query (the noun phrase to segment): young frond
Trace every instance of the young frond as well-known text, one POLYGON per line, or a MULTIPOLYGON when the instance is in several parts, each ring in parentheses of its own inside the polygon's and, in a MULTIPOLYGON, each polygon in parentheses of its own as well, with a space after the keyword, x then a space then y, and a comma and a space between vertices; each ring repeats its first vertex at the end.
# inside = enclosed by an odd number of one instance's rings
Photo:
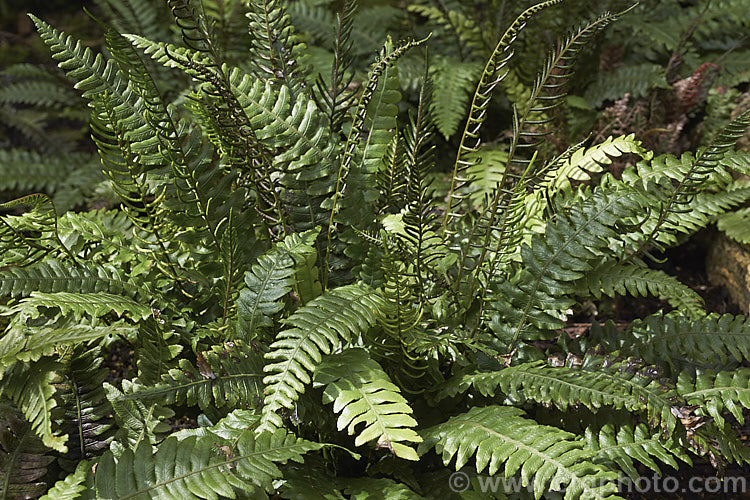
POLYGON ((405 443, 418 443, 422 440, 412 428, 418 424, 411 415, 413 411, 406 400, 381 367, 363 349, 347 349, 341 353, 332 355, 324 359, 315 369, 313 376, 313 387, 324 387, 323 403, 333 403, 334 412, 340 414, 337 423, 338 431, 346 429, 349 436, 356 433, 355 446, 359 446, 376 439, 376 448, 387 449, 400 458, 417 461, 418 456, 415 450, 405 443))

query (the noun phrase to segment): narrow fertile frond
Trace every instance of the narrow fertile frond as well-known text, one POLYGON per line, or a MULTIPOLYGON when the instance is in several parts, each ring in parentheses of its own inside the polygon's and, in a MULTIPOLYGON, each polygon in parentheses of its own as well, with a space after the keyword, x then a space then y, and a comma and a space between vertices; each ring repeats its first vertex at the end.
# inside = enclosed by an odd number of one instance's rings
POLYGON ((602 499, 612 497, 617 491, 617 475, 592 461, 592 453, 585 449, 585 442, 572 434, 557 428, 541 425, 534 421, 523 417, 524 412, 517 408, 505 406, 474 407, 473 409, 426 430, 421 433, 425 441, 418 448, 422 454, 434 446, 446 466, 456 457, 454 468, 459 471, 476 454, 476 469, 479 474, 486 469, 488 474, 493 475, 502 470, 506 478, 520 472, 524 484, 533 483, 535 494, 540 495, 549 489, 559 489, 565 487, 565 499, 582 498, 602 499))
POLYGON ((297 311, 283 323, 288 327, 278 334, 266 357, 269 362, 264 369, 269 375, 264 378, 266 390, 261 423, 258 432, 276 429, 282 425, 282 417, 276 413, 284 408, 291 409, 311 379, 310 375, 323 356, 351 341, 352 336, 366 332, 374 323, 380 304, 380 299, 373 290, 358 283, 336 288, 315 299, 297 311))
POLYGON ((469 180, 465 175, 465 170, 473 164, 466 160, 466 156, 477 150, 481 142, 479 132, 487 117, 487 111, 494 90, 508 74, 507 67, 514 54, 513 45, 529 19, 547 7, 560 3, 561 0, 547 0, 529 8, 519 15, 500 39, 485 66, 473 97, 467 121, 461 139, 451 178, 451 184, 448 195, 448 203, 442 228, 444 234, 449 224, 457 214, 456 211, 461 201, 459 193, 464 184, 469 180))
POLYGON ((406 400, 377 362, 373 361, 363 349, 347 349, 341 353, 329 356, 314 369, 313 386, 324 386, 323 403, 333 403, 333 411, 340 414, 336 424, 339 431, 346 428, 349 435, 357 433, 354 446, 360 446, 375 439, 377 448, 386 448, 399 457, 410 460, 419 460, 415 450, 405 443, 417 443, 422 441, 419 435, 411 429, 418 424, 411 415, 413 411, 406 400), (365 424, 364 428, 356 429, 361 424, 365 424))

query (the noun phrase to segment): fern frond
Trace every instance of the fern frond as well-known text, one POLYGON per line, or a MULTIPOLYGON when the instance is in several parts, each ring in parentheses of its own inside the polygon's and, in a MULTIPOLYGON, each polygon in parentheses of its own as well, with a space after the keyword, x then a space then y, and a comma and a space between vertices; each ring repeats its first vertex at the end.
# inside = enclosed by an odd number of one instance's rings
POLYGON ((5 369, 11 366, 17 361, 36 361, 45 356, 49 356, 65 346, 73 346, 110 336, 120 335, 129 336, 136 332, 133 327, 122 322, 116 322, 109 325, 88 326, 84 324, 59 326, 54 327, 44 326, 31 327, 23 324, 16 324, 8 328, 0 340, 0 368, 5 369))
POLYGON ((617 229, 619 222, 628 216, 635 217, 641 210, 636 192, 626 190, 611 192, 597 190, 585 201, 576 203, 547 225, 544 235, 533 234, 530 246, 524 245, 521 250, 524 268, 517 277, 499 283, 489 296, 486 307, 492 329, 503 342, 508 342, 510 352, 519 338, 530 339, 545 336, 544 330, 560 328, 564 325, 565 312, 573 303, 571 297, 575 292, 574 283, 602 259, 600 252, 607 252, 611 245, 610 238, 623 237, 617 234, 636 229, 617 229))
POLYGON ((555 405, 564 411, 573 406, 582 405, 595 412, 604 407, 626 410, 630 412, 646 412, 650 423, 654 427, 660 425, 670 434, 676 426, 676 420, 671 408, 680 406, 678 396, 674 388, 653 376, 653 367, 644 366, 635 358, 620 362, 614 362, 605 358, 587 357, 580 367, 552 366, 544 361, 525 363, 497 371, 465 375, 448 385, 441 393, 450 396, 471 386, 485 396, 494 396, 498 390, 512 397, 555 405))
POLYGON ((698 190, 708 181, 709 177, 719 165, 722 159, 734 146, 736 142, 744 133, 750 124, 750 111, 747 111, 734 120, 722 130, 706 149, 701 150, 683 177, 672 190, 667 193, 662 203, 656 220, 648 235, 640 246, 641 250, 648 244, 653 244, 659 247, 658 240, 659 232, 674 232, 674 228, 680 226, 680 222, 674 220, 691 211, 690 206, 698 190))
POLYGON ((484 68, 473 96, 468 118, 462 134, 451 178, 451 183, 448 193, 448 202, 441 233, 445 234, 450 222, 457 216, 456 210, 462 199, 459 193, 468 180, 464 172, 473 164, 465 157, 477 150, 481 142, 479 132, 487 116, 487 112, 493 92, 508 74, 507 67, 514 54, 513 45, 519 34, 524 28, 529 19, 547 7, 560 3, 561 0, 548 0, 528 8, 511 24, 501 38, 492 53, 484 68))
POLYGON ((283 475, 277 466, 291 461, 301 462, 304 454, 321 448, 325 445, 303 440, 279 428, 275 433, 263 433, 257 436, 250 432, 245 432, 235 441, 229 441, 211 433, 202 437, 191 436, 181 440, 171 437, 159 445, 155 454, 148 442, 142 442, 133 449, 125 449, 117 459, 110 451, 100 459, 95 475, 96 489, 98 498, 130 498, 144 496, 165 496, 187 500, 224 497, 235 498, 235 488, 256 496, 274 492, 273 481, 283 475), (222 445, 217 449, 217 441, 222 445))
POLYGON ((98 318, 112 312, 121 317, 125 312, 129 313, 135 321, 150 317, 152 313, 151 308, 143 305, 130 298, 101 292, 97 293, 81 293, 59 292, 52 293, 38 292, 32 292, 29 296, 23 299, 8 311, 16 316, 14 321, 20 322, 28 318, 37 318, 41 313, 39 308, 58 308, 61 315, 69 316, 76 320, 88 316, 98 318))
POLYGON ((744 244, 750 243, 750 232, 747 231, 750 226, 750 207, 732 211, 724 214, 717 218, 717 228, 725 233, 729 237, 738 242, 744 244))
POLYGON ((45 495, 40 498, 40 500, 75 500, 81 497, 81 493, 87 489, 85 483, 91 479, 91 465, 88 461, 84 460, 78 463, 74 472, 66 476, 63 480, 57 481, 53 487, 49 489, 45 495))
POLYGON ((48 448, 44 446, 39 438, 34 436, 30 425, 19 416, 18 411, 5 403, 0 420, 0 473, 0 495, 6 498, 36 498, 46 490, 46 485, 43 480, 48 472, 48 466, 54 461, 54 457, 47 455, 48 448))
POLYGON ((630 324, 625 332, 617 332, 613 324, 609 323, 603 326, 595 324, 591 333, 593 337, 607 346, 609 350, 619 350, 625 355, 639 356, 647 363, 665 363, 674 369, 686 361, 693 363, 712 363, 716 361, 725 364, 731 360, 741 362, 750 358, 750 320, 742 316, 710 314, 702 318, 692 319, 674 310, 668 315, 656 314, 643 319, 639 319, 630 324))
POLYGON ((270 347, 271 351, 265 357, 270 362, 263 370, 270 374, 262 380, 266 386, 263 415, 258 432, 276 429, 282 425, 282 417, 276 413, 283 408, 291 409, 311 379, 310 374, 321 360, 323 355, 329 354, 339 347, 351 341, 352 336, 366 332, 374 323, 380 304, 380 298, 370 289, 357 283, 333 289, 317 298, 295 312, 285 323, 288 328, 277 335, 276 340, 270 347))
POLYGON ((685 312, 687 316, 696 318, 705 314, 702 297, 692 289, 675 278, 660 270, 656 270, 634 264, 619 264, 611 260, 604 260, 587 273, 579 282, 579 295, 585 295, 590 294, 598 300, 603 294, 612 297, 629 294, 636 297, 651 295, 667 301, 676 309, 685 312))
POLYGON ((53 429, 53 422, 52 409, 58 406, 54 396, 56 391, 53 384, 57 377, 58 364, 50 358, 43 358, 32 364, 21 362, 17 363, 4 373, 2 377, 4 383, 0 385, 0 391, 7 397, 22 411, 25 419, 29 422, 34 433, 41 438, 44 445, 61 453, 67 453, 67 447, 68 435, 57 435, 53 429))
POLYGON ((261 337, 258 329, 272 327, 272 316, 280 311, 284 305, 281 299, 292 291, 296 283, 295 274, 310 254, 315 255, 314 243, 320 229, 313 229, 301 234, 292 234, 286 237, 284 241, 276 244, 273 249, 258 258, 258 262, 245 275, 244 279, 246 287, 240 291, 238 302, 238 315, 241 337, 248 339, 261 337))
POLYGON ((182 351, 183 347, 179 342, 179 338, 175 333, 174 329, 169 329, 162 318, 156 318, 158 312, 154 311, 153 316, 145 321, 140 322, 135 353, 135 361, 138 372, 138 382, 147 385, 157 384, 160 379, 174 364, 173 359, 182 351))
POLYGON ((2 253, 0 260, 5 265, 28 265, 37 262, 54 250, 61 250, 68 256, 75 260, 60 239, 57 227, 57 215, 54 204, 49 196, 42 194, 33 194, 1 204, 0 209, 9 209, 19 207, 27 207, 29 211, 19 216, 0 216, 0 249, 2 253))
POLYGON ((65 380, 64 387, 58 386, 58 390, 64 411, 63 423, 60 427, 70 435, 68 446, 71 450, 65 459, 81 461, 97 456, 108 447, 112 437, 111 407, 106 397, 102 384, 109 370, 102 365, 104 361, 100 347, 89 348, 86 344, 79 343, 72 348, 71 352, 63 357, 63 368, 61 372, 65 380))
POLYGON ((313 387, 324 387, 323 403, 333 403, 333 411, 338 414, 337 427, 339 431, 346 428, 349 435, 357 433, 354 446, 359 446, 376 439, 376 447, 389 449, 395 456, 410 460, 418 460, 417 452, 406 443, 421 443, 419 435, 410 428, 418 424, 411 415, 413 411, 398 389, 379 365, 368 356, 367 352, 361 349, 347 349, 341 353, 329 356, 316 367, 313 376, 313 387), (356 427, 365 423, 365 428, 358 432, 356 427))
POLYGON ((430 67, 431 77, 434 81, 434 96, 431 107, 437 129, 447 139, 457 131, 460 123, 466 116, 470 95, 482 69, 477 63, 469 62, 462 62, 445 58, 438 58, 430 67))
POLYGON ((584 97, 592 107, 599 108, 605 101, 618 99, 629 93, 633 98, 645 97, 652 88, 671 88, 666 82, 663 65, 648 63, 642 64, 631 64, 609 71, 600 71, 596 73, 596 80, 585 89, 584 97))
MULTIPOLYGON (((127 395, 134 391, 135 385, 125 378, 122 383, 122 391, 106 382, 102 383, 107 397, 114 411, 118 429, 116 436, 117 441, 111 445, 120 449, 124 448, 133 449, 143 442, 149 446, 157 443, 163 439, 164 434, 170 432, 171 428, 164 420, 174 416, 174 412, 167 408, 161 406, 157 403, 147 404, 142 401, 127 399, 127 395)), ((102 459, 107 456, 106 452, 102 459)))
POLYGON ((664 442, 660 432, 655 432, 644 423, 618 425, 607 423, 598 428, 594 426, 587 427, 585 431, 586 449, 596 452, 594 456, 597 460, 602 458, 613 462, 634 481, 641 476, 635 467, 634 460, 639 462, 658 474, 663 474, 654 458, 675 469, 679 468, 676 458, 692 466, 692 461, 683 449, 670 442, 664 442))
POLYGON ((697 405, 704 409, 712 417, 719 427, 725 427, 724 410, 729 411, 740 424, 744 424, 744 409, 750 409, 750 368, 740 368, 736 370, 716 372, 709 370, 694 376, 686 372, 680 372, 677 384, 677 389, 688 405, 697 405))
POLYGON ((263 389, 261 381, 263 374, 263 364, 261 355, 248 345, 239 340, 222 346, 213 346, 212 350, 198 354, 195 366, 186 359, 181 359, 178 368, 171 369, 162 376, 160 383, 154 386, 138 387, 136 391, 125 396, 124 400, 155 401, 169 405, 198 406, 202 409, 209 408, 217 408, 258 407, 262 399, 263 389))
POLYGON ((582 498, 612 498, 617 491, 616 474, 592 462, 592 452, 585 450, 585 442, 572 434, 557 428, 541 425, 534 421, 523 417, 523 411, 517 408, 501 406, 474 407, 473 409, 426 430, 421 433, 425 440, 418 448, 422 454, 434 446, 446 466, 456 457, 454 468, 458 471, 476 454, 476 469, 479 474, 487 468, 488 474, 493 475, 502 469, 506 478, 520 472, 524 485, 533 482, 535 494, 540 495, 548 489, 558 490, 565 487, 565 499, 582 498))

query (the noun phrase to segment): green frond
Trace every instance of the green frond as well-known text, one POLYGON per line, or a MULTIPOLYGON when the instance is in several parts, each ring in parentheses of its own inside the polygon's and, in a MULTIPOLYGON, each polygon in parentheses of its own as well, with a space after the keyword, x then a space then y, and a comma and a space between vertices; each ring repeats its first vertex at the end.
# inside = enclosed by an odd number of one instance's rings
POLYGON ((75 500, 81 497, 81 493, 87 489, 85 483, 91 479, 91 470, 92 466, 87 460, 81 460, 78 464, 74 472, 66 476, 63 480, 57 481, 53 487, 49 489, 45 495, 40 498, 40 500, 75 500))
POLYGON ((6 103, 32 105, 43 107, 59 108, 68 106, 78 98, 76 94, 68 87, 62 85, 58 82, 52 81, 29 81, 25 81, 12 83, 0 86, 0 104, 6 103))
POLYGON ((270 374, 262 380, 266 386, 262 421, 257 431, 272 430, 282 426, 282 417, 276 413, 284 408, 290 409, 311 379, 310 374, 320 362, 323 356, 350 342, 353 336, 365 333, 375 322, 381 300, 373 290, 359 284, 353 284, 332 289, 299 309, 283 323, 288 327, 278 334, 274 343, 270 345, 270 351, 265 357, 269 362, 263 370, 270 374))
POLYGON ((138 372, 138 383, 155 385, 166 372, 175 365, 174 359, 182 351, 183 347, 179 342, 179 337, 174 330, 167 325, 164 319, 159 316, 159 311, 152 311, 153 317, 140 322, 135 351, 135 361, 138 372))
POLYGON ((119 33, 136 33, 150 38, 157 39, 166 37, 168 33, 163 22, 166 12, 160 4, 146 0, 95 0, 96 5, 106 14, 107 19, 119 33))
POLYGON ((0 387, 2 394, 11 400, 22 412, 25 419, 29 422, 34 433, 41 438, 44 445, 61 453, 67 453, 67 447, 68 435, 58 435, 53 428, 52 409, 58 406, 55 396, 55 390, 54 383, 57 378, 56 372, 60 366, 51 358, 43 358, 32 364, 21 362, 15 364, 2 375, 2 383, 0 387))
POLYGON ((299 234, 291 234, 259 258, 250 271, 246 272, 244 278, 245 286, 240 292, 238 302, 238 317, 241 336, 247 339, 262 337, 258 330, 273 326, 272 317, 284 307, 283 297, 291 293, 297 282, 295 275, 306 261, 307 256, 316 255, 314 245, 320 230, 316 228, 299 234))
POLYGON ((543 234, 535 233, 532 237, 530 246, 524 245, 521 250, 524 268, 517 276, 499 283, 493 287, 486 306, 491 328, 502 342, 507 343, 510 352, 519 339, 534 339, 549 336, 543 332, 564 326, 565 311, 573 304, 572 296, 576 290, 574 282, 581 278, 601 260, 601 252, 606 252, 611 247, 610 238, 622 237, 619 233, 636 230, 632 228, 624 230, 616 227, 624 218, 636 216, 642 210, 635 192, 626 190, 611 192, 596 190, 587 200, 577 203, 548 223, 543 234))
POLYGON ((135 328, 120 321, 109 325, 103 325, 91 326, 83 324, 58 326, 43 326, 31 327, 24 324, 16 324, 7 329, 0 339, 0 369, 6 369, 19 361, 36 361, 43 357, 52 355, 59 349, 117 335, 129 336, 135 333, 135 328))
POLYGON ((617 475, 592 461, 592 453, 585 449, 585 442, 572 434, 557 428, 541 425, 534 421, 523 417, 524 412, 518 408, 502 406, 474 407, 473 409, 421 432, 424 442, 418 447, 421 454, 434 447, 446 466, 456 457, 454 468, 459 471, 476 454, 476 469, 479 474, 486 469, 490 476, 502 470, 505 478, 520 472, 524 486, 533 482, 535 494, 539 496, 549 489, 558 490, 565 488, 565 500, 584 497, 594 499, 613 498, 617 491, 617 475))
POLYGON ((471 166, 467 168, 466 173, 469 178, 467 189, 469 193, 469 199, 473 206, 481 206, 485 199, 492 198, 502 182, 505 171, 508 158, 507 150, 492 146, 486 145, 466 157, 473 162, 471 166))
POLYGON ((607 423, 598 428, 594 426, 587 427, 585 433, 586 449, 595 452, 594 458, 597 462, 612 461, 634 481, 638 479, 641 475, 636 468, 634 462, 639 462, 658 474, 663 474, 655 459, 675 469, 679 469, 678 459, 692 466, 692 461, 685 451, 669 441, 665 442, 660 433, 653 430, 643 423, 618 425, 607 423))
POLYGON ((263 433, 257 436, 252 432, 245 432, 234 442, 212 433, 202 437, 191 436, 181 440, 171 437, 159 445, 154 454, 150 443, 142 442, 133 449, 125 449, 117 458, 109 451, 100 459, 95 475, 97 498, 108 499, 141 498, 140 496, 178 498, 186 500, 223 497, 236 498, 236 490, 256 496, 274 492, 273 481, 283 476, 278 466, 290 461, 301 462, 305 453, 321 449, 324 445, 298 438, 282 429, 278 429, 275 433, 263 433))
POLYGON ((544 361, 519 364, 497 371, 465 375, 451 382, 440 392, 447 397, 466 390, 471 386, 484 396, 493 396, 499 391, 514 398, 557 406, 562 412, 579 404, 595 412, 606 407, 626 410, 632 413, 645 412, 651 427, 662 426, 670 435, 677 424, 671 408, 680 406, 675 388, 657 378, 658 372, 653 367, 645 366, 634 358, 623 361, 613 361, 605 358, 586 357, 581 367, 553 366, 544 361))
POLYGON ((551 193, 568 190, 571 181, 587 181, 591 179, 591 174, 604 171, 612 162, 612 158, 618 158, 625 154, 636 154, 642 157, 646 154, 641 142, 635 138, 634 134, 615 137, 611 136, 599 143, 587 148, 582 148, 575 151, 550 175, 546 176, 542 184, 551 193))
POLYGON ((3 438, 0 442, 0 495, 4 498, 36 498, 45 492, 47 486, 43 480, 48 472, 48 466, 54 461, 54 457, 46 454, 50 451, 33 432, 29 423, 21 418, 17 410, 4 403, 0 420, 0 434, 3 438))
POLYGON ((629 294, 636 297, 641 296, 654 296, 667 301, 676 309, 684 312, 687 316, 695 318, 705 315, 702 296, 676 278, 667 274, 663 271, 650 269, 641 265, 631 264, 619 264, 612 260, 604 260, 588 272, 579 282, 579 296, 590 295, 597 299, 604 295, 611 297, 629 294))
POLYGON ((202 409, 211 408, 253 408, 259 406, 263 395, 263 362, 261 354, 251 347, 241 341, 234 341, 221 346, 215 346, 209 351, 198 353, 195 366, 184 358, 179 361, 178 368, 171 369, 161 377, 161 382, 153 386, 138 387, 136 391, 125 396, 125 400, 154 401, 169 405, 198 406, 202 409))
POLYGON ((160 442, 166 434, 170 432, 171 428, 164 420, 174 416, 174 412, 156 403, 147 404, 143 401, 127 399, 127 396, 136 390, 136 386, 125 378, 122 383, 122 391, 106 382, 102 383, 108 400, 114 411, 118 430, 116 434, 116 441, 109 447, 116 450, 133 449, 143 442, 149 446, 160 442))
POLYGON ((698 319, 692 319, 676 311, 666 315, 656 314, 643 319, 639 319, 630 324, 625 332, 617 332, 613 324, 609 323, 602 326, 595 324, 591 331, 592 336, 605 344, 609 350, 619 350, 626 355, 638 356, 648 363, 665 363, 674 369, 681 367, 684 362, 701 364, 719 362, 723 364, 732 361, 740 362, 750 358, 750 320, 743 316, 734 316, 730 314, 719 315, 714 313, 698 319))
POLYGON ((727 410, 741 424, 745 423, 744 409, 750 409, 750 368, 740 368, 736 370, 716 372, 709 370, 694 377, 686 372, 680 372, 677 383, 677 389, 688 405, 697 405, 704 409, 712 417, 719 427, 725 427, 725 419, 724 414, 727 410))
POLYGON ((348 349, 340 353, 329 356, 316 366, 313 376, 313 387, 324 387, 323 403, 333 403, 334 412, 340 414, 336 424, 339 431, 346 428, 349 435, 357 433, 354 446, 359 446, 376 439, 376 447, 388 449, 398 457, 410 460, 418 460, 417 452, 406 443, 422 442, 419 436, 412 428, 418 424, 411 415, 413 411, 383 369, 363 349, 348 349), (359 424, 365 424, 365 428, 358 431, 359 424))
POLYGON ((375 478, 362 477, 358 478, 347 478, 340 481, 344 493, 358 500, 378 500, 386 498, 389 500, 425 500, 425 497, 417 494, 405 484, 386 478, 375 478))
POLYGON ((153 314, 150 307, 142 305, 131 298, 102 292, 94 293, 80 293, 60 292, 48 293, 35 291, 12 307, 8 312, 16 315, 17 322, 30 318, 38 318, 42 313, 39 308, 57 308, 63 316, 70 317, 75 320, 88 316, 97 318, 113 312, 120 317, 127 311, 134 321, 148 318, 153 314))
POLYGON ((671 88, 667 83, 662 65, 651 63, 631 64, 609 71, 598 71, 594 82, 587 87, 584 93, 584 97, 592 107, 600 107, 604 101, 621 99, 625 94, 630 94, 634 99, 646 96, 651 89, 658 88, 671 88))
POLYGON ((724 232, 727 236, 740 243, 745 244, 750 243, 750 207, 736 210, 720 215, 716 221, 718 229, 724 232))
POLYGON ((85 293, 96 293, 105 292, 113 294, 133 295, 140 290, 145 296, 147 291, 139 286, 129 282, 120 269, 112 265, 98 265, 94 263, 81 263, 74 265, 67 261, 52 259, 47 259, 25 267, 14 267, 0 272, 0 296, 10 296, 15 297, 28 296, 35 292, 51 293, 79 291, 85 293))
POLYGON ((430 66, 431 76, 434 81, 434 90, 431 108, 435 121, 438 130, 446 139, 456 133, 461 122, 467 115, 470 94, 482 70, 481 66, 473 62, 463 62, 445 58, 440 58, 430 66))

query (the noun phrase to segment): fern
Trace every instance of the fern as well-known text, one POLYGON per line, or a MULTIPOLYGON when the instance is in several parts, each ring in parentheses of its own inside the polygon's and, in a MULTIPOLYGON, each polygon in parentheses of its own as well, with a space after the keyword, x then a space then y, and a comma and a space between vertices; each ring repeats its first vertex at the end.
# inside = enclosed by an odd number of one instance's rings
POLYGON ((359 432, 355 440, 355 447, 376 439, 376 447, 388 449, 398 457, 410 460, 419 460, 416 451, 403 442, 421 442, 419 435, 410 428, 416 426, 417 422, 410 415, 412 411, 407 402, 399 393, 398 387, 389 380, 388 376, 377 363, 368 357, 366 352, 360 349, 348 349, 344 352, 329 357, 316 367, 313 376, 313 386, 324 386, 323 403, 333 403, 333 411, 340 414, 337 424, 339 432, 345 428, 350 435, 357 432, 356 427, 363 423, 367 426, 359 432))
POLYGON ((1 495, 7 498, 38 497, 46 490, 46 485, 42 480, 48 471, 48 466, 53 462, 54 457, 46 455, 47 449, 36 436, 32 434, 31 426, 20 417, 15 409, 10 407, 6 404, 3 409, 3 415, 0 421, 0 434, 2 438, 0 450, 0 477, 2 484, 1 495))
POLYGON ((533 482, 535 493, 540 494, 548 488, 557 489, 565 488, 565 498, 609 498, 617 492, 616 475, 603 467, 592 465, 588 460, 591 455, 584 448, 584 441, 576 438, 573 434, 551 427, 540 425, 534 421, 523 417, 523 411, 514 407, 490 406, 474 408, 443 423, 423 431, 422 435, 425 440, 419 447, 422 454, 434 446, 447 466, 456 457, 455 469, 459 470, 476 454, 476 469, 479 474, 486 469, 491 476, 502 469, 505 477, 510 477, 520 471, 524 485, 533 482))
POLYGON ((267 364, 263 371, 272 373, 262 380, 266 386, 262 420, 257 432, 274 429, 281 426, 283 419, 276 413, 283 408, 290 409, 311 379, 310 374, 321 360, 323 354, 329 354, 342 345, 351 341, 353 335, 364 333, 374 322, 380 302, 379 298, 369 289, 357 284, 337 288, 322 295, 299 310, 284 322, 291 327, 278 334, 266 357, 271 363, 267 364))
POLYGON ((739 423, 744 423, 743 409, 747 409, 750 405, 750 372, 745 367, 734 371, 722 371, 717 373, 710 370, 694 377, 687 373, 681 373, 678 378, 677 389, 688 404, 693 405, 697 404, 707 412, 721 428, 726 425, 723 413, 728 410, 739 423))

